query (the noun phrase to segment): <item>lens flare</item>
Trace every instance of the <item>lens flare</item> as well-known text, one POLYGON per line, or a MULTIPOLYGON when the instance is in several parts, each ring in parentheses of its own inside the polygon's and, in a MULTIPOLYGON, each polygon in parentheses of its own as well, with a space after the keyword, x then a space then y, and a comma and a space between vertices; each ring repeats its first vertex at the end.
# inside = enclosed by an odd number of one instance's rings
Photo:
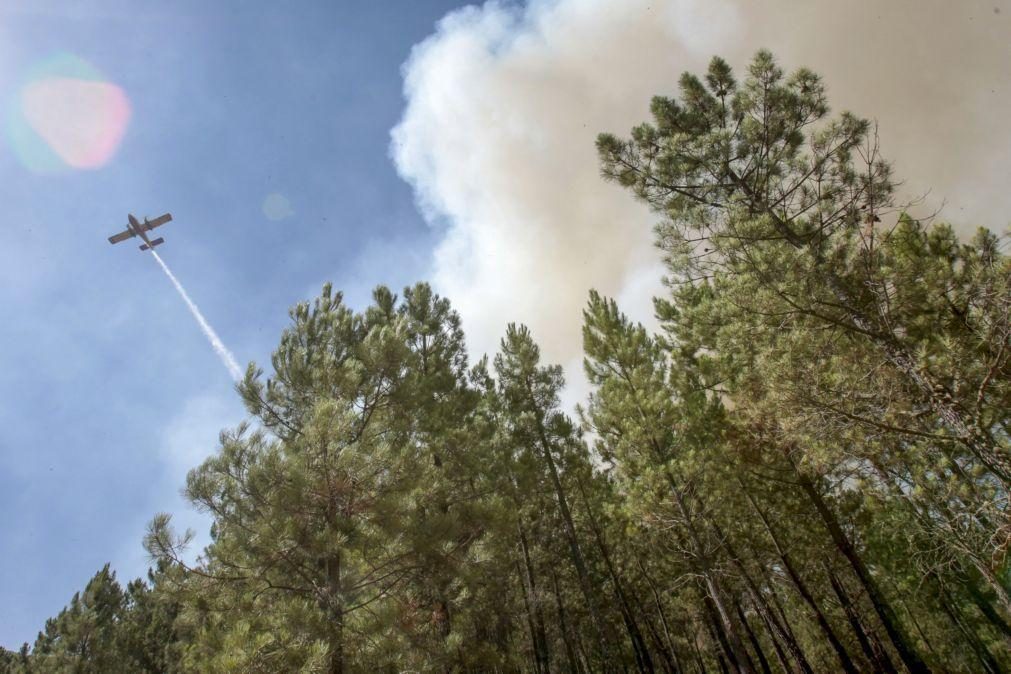
POLYGON ((60 54, 39 64, 29 75, 17 95, 9 117, 8 137, 16 155, 27 168, 38 173, 51 173, 66 169, 94 169, 105 165, 116 152, 127 128, 131 112, 129 100, 121 88, 109 82, 92 66, 78 57, 68 54, 60 54))
POLYGON ((290 201, 283 195, 278 193, 272 193, 266 196, 262 204, 262 211, 267 218, 272 221, 280 221, 290 217, 295 214, 291 207, 290 201))

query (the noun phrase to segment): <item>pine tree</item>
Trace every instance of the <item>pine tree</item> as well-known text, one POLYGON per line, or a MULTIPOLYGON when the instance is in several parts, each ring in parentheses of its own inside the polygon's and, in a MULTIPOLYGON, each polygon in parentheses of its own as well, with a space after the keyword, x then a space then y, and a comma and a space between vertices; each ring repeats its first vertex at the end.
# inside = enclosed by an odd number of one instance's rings
MULTIPOLYGON (((324 666, 328 672, 342 672, 377 663, 409 667, 416 656, 429 661, 452 657, 457 595, 465 591, 459 573, 483 528, 469 506, 474 497, 466 467, 477 458, 467 443, 466 423, 476 400, 466 383, 466 355, 456 314, 424 284, 406 291, 403 303, 382 286, 375 291, 373 305, 355 314, 328 285, 312 305, 298 304, 273 358, 274 375, 265 381, 252 365, 239 389, 259 428, 244 425, 223 435, 221 450, 188 476, 187 498, 214 517, 213 542, 190 572, 184 590, 196 607, 199 635, 209 635, 194 657, 219 669, 324 666), (237 654, 228 651, 239 640, 249 644, 237 654), (234 620, 220 611, 233 609, 234 620)), ((146 542, 153 553, 181 565, 180 547, 187 541, 170 533, 167 516, 157 517, 146 542)))
MULTIPOLYGON (((842 662, 852 659, 854 639, 870 664, 885 667, 886 657, 871 636, 880 627, 897 656, 910 671, 927 671, 923 653, 933 648, 926 633, 937 623, 895 608, 908 600, 880 581, 886 562, 897 578, 922 579, 923 567, 910 562, 931 556, 947 585, 968 594, 976 574, 1000 599, 1006 590, 997 575, 1007 544, 1002 523, 1011 449, 1006 428, 1010 264, 993 236, 983 231, 970 244, 960 244, 945 225, 927 226, 903 214, 891 225, 881 221, 894 212, 894 184, 869 123, 846 112, 831 120, 824 87, 817 76, 803 68, 787 78, 767 52, 758 53, 740 84, 722 59, 714 58, 704 80, 686 73, 680 80, 680 99, 654 98, 652 123, 636 127, 627 141, 605 133, 597 140, 604 176, 628 187, 663 216, 655 231, 668 266, 671 297, 656 304, 666 332, 662 342, 683 369, 730 409, 727 445, 720 451, 734 463, 743 459, 776 473, 800 495, 785 517, 806 517, 804 549, 813 544, 849 567, 847 574, 866 597, 873 620, 851 607, 847 617, 852 636, 834 640, 842 662), (911 540, 917 555, 899 560, 872 545, 881 530, 866 523, 882 507, 917 521, 924 537, 911 540), (928 531, 944 534, 928 544, 928 531)), ((798 571, 792 584, 818 614, 831 594, 799 589, 811 584, 798 571)), ((788 502, 780 492, 752 503, 755 516, 788 502)), ((817 586, 846 592, 838 576, 817 574, 817 586)), ((823 634, 843 634, 838 619, 818 618, 823 634)), ((980 661, 990 662, 986 647, 973 646, 980 661)), ((790 552, 778 541, 780 563, 790 552)))
POLYGON ((499 392, 506 408, 506 422, 518 445, 537 458, 546 474, 561 520, 562 530, 596 638, 601 657, 606 664, 610 657, 600 598, 585 555, 580 535, 576 528, 568 494, 559 467, 562 452, 573 447, 571 440, 575 429, 569 419, 558 411, 560 392, 564 384, 560 367, 554 366, 541 367, 539 350, 526 327, 510 324, 502 341, 501 353, 495 357, 495 370, 498 376, 499 392))

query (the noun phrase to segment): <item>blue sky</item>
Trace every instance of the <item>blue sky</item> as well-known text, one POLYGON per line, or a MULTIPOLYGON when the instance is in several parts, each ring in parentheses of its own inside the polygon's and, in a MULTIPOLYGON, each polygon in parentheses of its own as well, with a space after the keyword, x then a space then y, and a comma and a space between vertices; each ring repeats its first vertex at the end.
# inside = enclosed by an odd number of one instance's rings
POLYGON ((111 560, 124 580, 146 568, 140 540, 145 522, 157 511, 182 509, 178 494, 187 468, 214 449, 218 430, 243 418, 229 377, 155 262, 130 243, 110 247, 105 238, 124 227, 127 212, 153 216, 170 210, 176 219, 160 231, 168 242, 159 250, 242 365, 252 359, 264 363, 287 320, 286 309, 330 279, 360 303, 380 280, 397 287, 424 275, 434 235, 415 209, 411 188, 398 177, 388 156, 389 132, 403 111, 401 65, 438 19, 458 3, 433 0, 309 2, 68 2, 15 0, 0 7, 0 93, 5 125, 34 69, 57 54, 72 54, 125 91, 133 112, 118 151, 101 168, 38 174, 28 169, 6 138, 0 148, 0 178, 4 187, 4 219, 0 233, 0 547, 0 644, 13 648, 34 635, 103 564, 111 560), (262 211, 265 198, 279 193, 291 205, 288 217, 272 221, 262 211))

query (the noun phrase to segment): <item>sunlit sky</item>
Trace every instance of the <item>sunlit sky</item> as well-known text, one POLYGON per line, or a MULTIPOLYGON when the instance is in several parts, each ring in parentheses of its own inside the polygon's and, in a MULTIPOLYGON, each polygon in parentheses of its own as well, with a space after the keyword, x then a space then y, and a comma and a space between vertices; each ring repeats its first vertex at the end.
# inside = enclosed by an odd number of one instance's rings
POLYGON ((311 298, 328 279, 358 308, 378 282, 395 288, 427 279, 459 309, 472 356, 493 352, 508 320, 528 323, 546 358, 567 368, 566 406, 582 399, 580 313, 590 287, 615 298, 631 318, 649 323, 662 272, 650 238, 655 217, 625 191, 600 179, 593 143, 598 131, 624 132, 647 117, 650 96, 674 93, 680 72, 702 70, 713 54, 724 55, 739 73, 758 48, 770 47, 788 71, 806 65, 823 75, 832 105, 877 121, 881 144, 909 198, 926 194, 920 212, 936 209, 963 234, 980 224, 1003 230, 1011 207, 1011 137, 1006 128, 1011 99, 1011 0, 483 0, 468 7, 446 0, 176 0, 0 0, 0 181, 3 197, 0 258, 0 645, 16 648, 35 634, 108 561, 124 581, 145 573, 148 561, 140 544, 146 523, 162 510, 206 536, 207 521, 186 507, 179 493, 187 471, 216 449, 218 432, 244 419, 231 375, 154 259, 129 242, 110 247, 106 237, 124 228, 128 211, 142 217, 173 213, 158 251, 240 364, 266 364, 293 303, 311 298))
POLYGON ((167 242, 158 249, 241 364, 267 361, 293 302, 309 297, 330 279, 360 305, 380 280, 397 288, 424 275, 432 235, 388 157, 389 133, 403 110, 401 66, 415 45, 455 3, 442 1, 154 2, 11 0, 0 4, 0 102, 3 106, 0 175, 4 194, 0 251, 0 644, 13 649, 33 636, 105 562, 112 562, 124 582, 147 569, 141 539, 146 521, 157 511, 184 511, 178 492, 187 470, 215 448, 217 432, 243 418, 230 378, 154 260, 131 241, 111 247, 105 237, 125 228, 127 212, 153 217, 170 210, 175 221, 157 231, 167 242))

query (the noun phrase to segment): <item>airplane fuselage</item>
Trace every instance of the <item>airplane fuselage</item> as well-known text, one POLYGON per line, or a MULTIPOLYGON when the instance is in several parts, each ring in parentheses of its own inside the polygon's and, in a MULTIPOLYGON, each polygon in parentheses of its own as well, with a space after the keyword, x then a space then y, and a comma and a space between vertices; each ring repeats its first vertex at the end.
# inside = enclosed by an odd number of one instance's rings
POLYGON ((142 238, 143 241, 148 245, 149 249, 154 249, 148 237, 145 229, 133 214, 128 214, 129 227, 134 234, 142 238))

